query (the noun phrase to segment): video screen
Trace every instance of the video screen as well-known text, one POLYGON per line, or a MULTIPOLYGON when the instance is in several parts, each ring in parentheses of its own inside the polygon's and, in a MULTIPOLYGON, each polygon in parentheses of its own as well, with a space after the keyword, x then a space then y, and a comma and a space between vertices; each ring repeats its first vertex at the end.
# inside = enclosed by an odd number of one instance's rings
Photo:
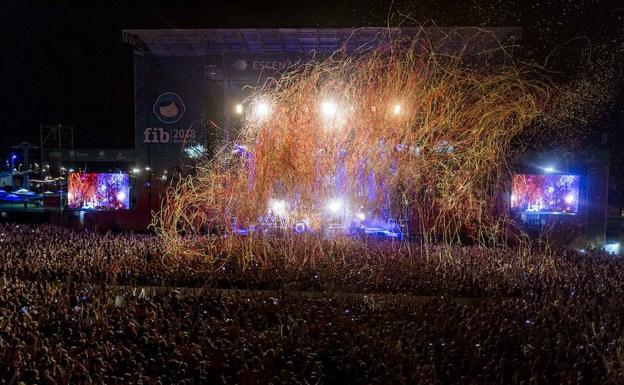
POLYGON ((68 177, 68 208, 73 209, 102 210, 118 210, 129 209, 129 175, 118 173, 70 173, 68 177))
POLYGON ((567 213, 571 214, 576 213, 578 209, 579 189, 579 175, 565 175, 549 174, 543 175, 521 174, 515 174, 512 181, 511 208, 529 212, 560 213, 567 213))

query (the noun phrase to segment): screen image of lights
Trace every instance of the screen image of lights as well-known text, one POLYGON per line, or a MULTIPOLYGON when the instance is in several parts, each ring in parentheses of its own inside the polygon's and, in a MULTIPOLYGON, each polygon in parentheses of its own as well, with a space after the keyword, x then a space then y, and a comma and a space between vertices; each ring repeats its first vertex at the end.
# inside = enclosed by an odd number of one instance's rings
POLYGON ((70 173, 68 179, 68 207, 71 209, 96 210, 112 210, 129 209, 129 178, 128 174, 116 173, 70 173))
POLYGON ((577 213, 578 209, 579 191, 579 175, 539 174, 515 174, 512 180, 511 208, 527 212, 560 213, 577 213))

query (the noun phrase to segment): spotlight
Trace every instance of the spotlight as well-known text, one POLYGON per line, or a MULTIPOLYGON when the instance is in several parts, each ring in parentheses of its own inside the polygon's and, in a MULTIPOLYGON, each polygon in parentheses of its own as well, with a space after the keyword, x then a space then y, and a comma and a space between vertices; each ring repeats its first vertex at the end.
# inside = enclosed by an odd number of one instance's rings
POLYGON ((329 201, 327 206, 330 212, 331 212, 335 214, 339 212, 342 208, 343 206, 343 202, 339 199, 333 199, 329 201))
POLYGON ((138 168, 133 168, 132 171, 134 173, 139 173, 140 171, 140 169, 138 168))
POLYGON ((364 221, 366 219, 366 215, 362 212, 361 212, 357 214, 357 216, 360 221, 364 221))
POLYGON ((240 115, 241 114, 243 113, 243 108, 242 104, 236 104, 235 108, 235 112, 240 115))
POLYGON ((336 103, 330 100, 326 100, 322 102, 320 107, 322 115, 327 118, 331 118, 335 116, 336 115, 338 111, 338 107, 336 103))
POLYGON ((555 172, 555 168, 551 166, 546 166, 548 167, 544 167, 543 170, 547 173, 551 173, 555 172))
POLYGON ((256 119, 263 119, 267 117, 270 113, 270 109, 269 104, 265 101, 260 101, 256 102, 253 109, 253 113, 256 119))
POLYGON ((116 197, 118 201, 123 202, 125 200, 126 196, 125 192, 121 191, 117 193, 116 197))
POLYGON ((271 199, 269 202, 269 208, 271 212, 275 215, 279 217, 286 217, 287 213, 286 206, 286 201, 282 200, 275 199, 271 199))
POLYGON ((145 171, 149 171, 152 169, 149 167, 145 167, 145 171))
POLYGON ((402 110, 401 105, 397 103, 397 104, 394 105, 393 110, 394 115, 400 115, 402 110))

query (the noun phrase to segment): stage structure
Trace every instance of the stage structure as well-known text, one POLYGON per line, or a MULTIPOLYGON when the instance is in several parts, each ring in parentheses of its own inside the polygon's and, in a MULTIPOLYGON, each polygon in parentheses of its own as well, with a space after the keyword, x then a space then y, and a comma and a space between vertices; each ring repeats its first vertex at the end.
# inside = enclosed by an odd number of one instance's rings
POLYGON ((137 175, 137 212, 149 218, 151 212, 159 209, 163 190, 172 180, 166 176, 191 173, 198 160, 209 157, 226 142, 237 137, 246 113, 243 102, 269 80, 306 63, 321 62, 339 50, 347 54, 355 54, 372 48, 379 43, 380 35, 400 35, 406 37, 426 34, 431 43, 440 42, 437 51, 452 53, 461 47, 479 53, 505 45, 512 48, 521 36, 521 29, 514 27, 493 28, 486 30, 474 28, 433 28, 407 28, 390 30, 386 28, 334 29, 216 29, 194 30, 123 30, 123 40, 134 47, 135 128, 136 168, 151 170, 137 175))

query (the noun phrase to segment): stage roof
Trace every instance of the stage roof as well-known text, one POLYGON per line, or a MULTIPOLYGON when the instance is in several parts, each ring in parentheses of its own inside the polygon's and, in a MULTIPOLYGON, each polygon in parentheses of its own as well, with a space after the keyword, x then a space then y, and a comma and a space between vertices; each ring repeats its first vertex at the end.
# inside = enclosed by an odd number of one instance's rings
POLYGON ((132 45, 138 53, 161 56, 193 56, 216 55, 228 53, 263 54, 272 53, 307 53, 311 51, 327 53, 343 48, 350 52, 382 41, 381 36, 395 35, 410 36, 427 36, 433 40, 437 37, 448 35, 455 37, 459 40, 471 39, 478 35, 479 44, 493 45, 498 41, 505 42, 520 40, 522 31, 521 27, 495 27, 483 29, 472 27, 444 28, 433 27, 392 29, 379 27, 353 28, 313 28, 291 29, 135 29, 122 31, 123 41, 132 45))

